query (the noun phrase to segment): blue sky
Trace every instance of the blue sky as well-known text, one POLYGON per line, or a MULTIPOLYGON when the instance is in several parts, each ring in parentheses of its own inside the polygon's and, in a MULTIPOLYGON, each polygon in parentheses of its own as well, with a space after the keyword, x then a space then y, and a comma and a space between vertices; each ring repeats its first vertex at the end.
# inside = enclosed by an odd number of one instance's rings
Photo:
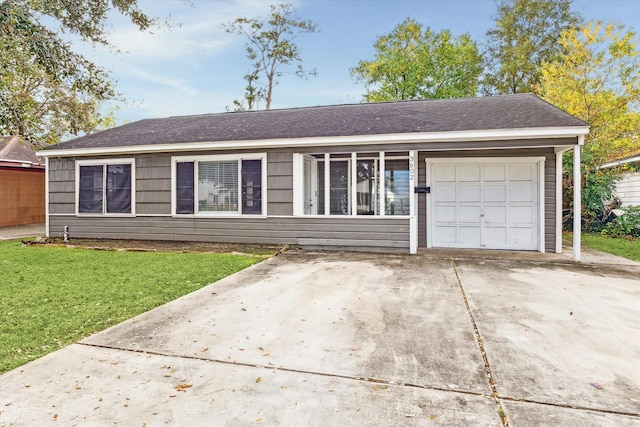
MULTIPOLYGON (((115 114, 119 121, 133 121, 145 118, 221 112, 244 94, 245 82, 242 78, 249 69, 241 37, 225 33, 219 26, 241 16, 247 17, 268 16, 270 0, 148 0, 141 0, 141 8, 149 14, 160 18, 170 16, 181 25, 168 29, 154 30, 152 34, 140 32, 124 19, 116 16, 108 22, 109 38, 120 53, 84 45, 77 46, 85 55, 110 71, 117 83, 117 90, 128 100, 115 114)), ((495 5, 493 0, 299 0, 290 2, 297 8, 296 17, 318 23, 320 32, 302 36, 298 42, 305 69, 315 68, 319 74, 305 81, 292 76, 284 76, 274 91, 272 108, 283 108, 360 102, 365 89, 350 76, 349 69, 363 59, 372 59, 374 55, 373 44, 377 37, 388 33, 398 24, 409 17, 437 31, 448 29, 455 35, 467 32, 479 43, 484 43, 486 30, 492 27, 495 5)), ((615 20, 640 31, 640 0, 574 0, 573 8, 587 19, 615 20)))

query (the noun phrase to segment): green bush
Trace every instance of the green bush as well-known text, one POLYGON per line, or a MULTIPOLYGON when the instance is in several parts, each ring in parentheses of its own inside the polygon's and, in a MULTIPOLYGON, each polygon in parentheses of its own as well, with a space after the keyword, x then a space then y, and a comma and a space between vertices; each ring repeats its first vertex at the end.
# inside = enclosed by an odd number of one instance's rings
POLYGON ((623 214, 617 217, 606 225, 602 230, 602 234, 607 236, 633 238, 633 239, 640 238, 640 206, 633 206, 622 208, 623 214))

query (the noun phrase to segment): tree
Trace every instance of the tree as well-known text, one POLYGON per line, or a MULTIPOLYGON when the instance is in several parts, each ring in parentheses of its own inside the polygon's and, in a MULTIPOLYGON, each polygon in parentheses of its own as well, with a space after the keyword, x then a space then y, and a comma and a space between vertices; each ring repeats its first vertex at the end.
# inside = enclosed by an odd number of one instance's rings
POLYGON ((531 92, 539 82, 542 63, 554 61, 562 52, 562 48, 557 42, 563 31, 578 26, 581 20, 580 15, 571 11, 571 0, 499 0, 497 4, 497 17, 495 17, 495 27, 486 32, 487 42, 485 54, 485 73, 483 79, 483 91, 487 94, 501 94, 531 92))
MULTIPOLYGON (((301 78, 311 75, 315 75, 315 70, 308 72, 304 71, 301 64, 302 60, 298 47, 295 41, 301 34, 318 32, 317 24, 310 21, 299 20, 293 17, 296 9, 290 4, 271 5, 271 15, 267 21, 260 18, 238 18, 234 21, 223 26, 226 32, 243 36, 247 41, 245 47, 248 59, 253 62, 251 70, 244 78, 248 83, 244 98, 247 102, 247 108, 252 109, 257 106, 259 100, 264 99, 266 110, 270 109, 273 96, 273 89, 284 72, 282 67, 298 63, 294 74, 301 78), (255 87, 260 84, 264 89, 255 87)), ((238 109, 244 109, 244 102, 235 99, 234 103, 238 109)))
MULTIPOLYGON (((599 168, 603 163, 637 153, 640 142, 640 43, 633 31, 625 29, 624 25, 599 22, 591 22, 578 29, 565 30, 558 42, 565 52, 551 62, 543 64, 540 82, 536 91, 548 101, 590 124, 590 133, 585 139, 582 158, 582 172, 584 184, 583 201, 584 210, 583 221, 586 227, 596 230, 605 224, 608 217, 608 205, 612 200, 612 190, 620 170, 599 168)), ((568 191, 565 200, 571 200, 573 167, 570 155, 564 162, 565 186, 568 191)))
POLYGON ((98 109, 103 101, 117 98, 112 81, 106 71, 73 50, 70 43, 62 38, 64 33, 69 33, 88 43, 109 46, 104 26, 108 12, 114 10, 126 16, 142 31, 148 28, 155 22, 139 10, 136 0, 88 0, 71 2, 52 0, 3 0, 0 4, 0 96, 0 134, 15 134, 46 144, 58 143, 64 135, 91 131, 100 125, 98 109))
POLYGON ((358 65, 350 70, 353 77, 365 83, 367 92, 364 97, 367 102, 436 98, 470 97, 476 95, 479 77, 482 70, 482 58, 475 43, 467 33, 454 38, 448 30, 436 33, 428 27, 423 31, 422 25, 411 19, 407 19, 393 29, 392 33, 378 38, 375 43, 376 55, 374 60, 360 60, 358 65))

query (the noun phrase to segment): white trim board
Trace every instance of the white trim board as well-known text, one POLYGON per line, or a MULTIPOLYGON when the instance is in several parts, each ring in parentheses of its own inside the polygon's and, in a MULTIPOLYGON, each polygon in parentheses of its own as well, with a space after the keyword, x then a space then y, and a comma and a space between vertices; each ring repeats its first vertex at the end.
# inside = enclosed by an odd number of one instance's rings
MULTIPOLYGON (((399 144, 439 142, 459 142, 472 141, 482 142, 547 138, 560 138, 577 137, 588 134, 588 126, 582 127, 559 127, 481 130, 417 133, 364 135, 294 138, 258 140, 224 141, 183 142, 113 147, 99 147, 68 149, 57 149, 38 151, 38 155, 46 157, 55 157, 111 155, 138 153, 168 152, 214 150, 284 148, 341 146, 346 145, 399 144)), ((477 149, 488 149, 495 148, 487 144, 477 149)))

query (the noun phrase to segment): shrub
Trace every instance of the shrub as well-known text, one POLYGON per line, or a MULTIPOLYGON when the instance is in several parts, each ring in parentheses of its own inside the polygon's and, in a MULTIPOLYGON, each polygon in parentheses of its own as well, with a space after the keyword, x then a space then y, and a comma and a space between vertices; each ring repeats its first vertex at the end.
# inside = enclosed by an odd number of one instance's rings
POLYGON ((640 237, 640 206, 632 206, 619 209, 624 212, 622 215, 617 217, 606 225, 601 232, 604 235, 615 237, 623 237, 635 239, 640 237))

